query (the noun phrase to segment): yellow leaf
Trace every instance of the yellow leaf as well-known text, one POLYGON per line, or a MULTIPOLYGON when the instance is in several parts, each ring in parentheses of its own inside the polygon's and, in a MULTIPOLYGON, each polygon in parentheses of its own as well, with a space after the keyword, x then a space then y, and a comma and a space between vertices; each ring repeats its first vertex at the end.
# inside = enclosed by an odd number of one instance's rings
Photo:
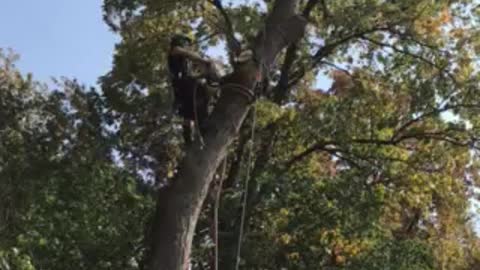
POLYGON ((289 234, 283 234, 282 236, 281 234, 280 240, 282 243, 286 245, 290 243, 292 238, 289 234))

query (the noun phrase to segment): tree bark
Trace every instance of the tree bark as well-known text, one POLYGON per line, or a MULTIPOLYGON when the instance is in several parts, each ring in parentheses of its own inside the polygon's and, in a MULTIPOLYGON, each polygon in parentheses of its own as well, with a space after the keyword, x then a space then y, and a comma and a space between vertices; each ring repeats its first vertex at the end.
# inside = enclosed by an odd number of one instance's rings
POLYGON ((295 16, 295 11, 298 0, 277 0, 271 13, 267 19, 266 26, 260 32, 254 45, 255 59, 245 63, 226 78, 226 82, 222 89, 222 94, 215 108, 207 122, 207 131, 204 135, 205 145, 203 149, 198 145, 191 145, 179 167, 179 172, 170 185, 160 190, 158 194, 155 217, 154 217, 150 243, 146 260, 148 270, 187 270, 189 266, 190 251, 196 225, 201 208, 207 194, 209 185, 218 167, 227 154, 228 147, 234 140, 244 120, 250 106, 250 101, 233 85, 240 85, 248 89, 253 89, 258 79, 258 72, 269 68, 280 51, 290 43, 299 39, 303 34, 306 24, 306 20, 299 16, 295 16))

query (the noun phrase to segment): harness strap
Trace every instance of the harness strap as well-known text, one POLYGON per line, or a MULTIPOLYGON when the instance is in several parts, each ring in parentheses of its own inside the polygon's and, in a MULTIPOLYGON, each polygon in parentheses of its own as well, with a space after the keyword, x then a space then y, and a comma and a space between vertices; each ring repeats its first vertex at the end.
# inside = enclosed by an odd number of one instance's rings
POLYGON ((255 99, 255 96, 254 92, 250 89, 240 84, 232 83, 227 83, 221 86, 223 90, 229 87, 229 90, 233 90, 245 96, 251 104, 255 99))

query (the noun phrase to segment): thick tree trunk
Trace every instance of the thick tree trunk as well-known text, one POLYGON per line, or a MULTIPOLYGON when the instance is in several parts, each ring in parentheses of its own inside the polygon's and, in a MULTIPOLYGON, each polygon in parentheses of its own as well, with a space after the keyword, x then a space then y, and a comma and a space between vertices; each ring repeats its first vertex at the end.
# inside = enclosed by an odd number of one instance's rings
POLYGON ((184 270, 188 269, 191 245, 197 220, 209 187, 217 168, 226 155, 228 146, 233 142, 251 104, 244 95, 236 90, 234 85, 240 85, 249 89, 254 88, 260 66, 264 69, 271 66, 277 54, 290 43, 295 41, 302 36, 307 22, 299 16, 294 16, 297 0, 277 0, 264 28, 260 33, 255 44, 255 52, 257 63, 252 60, 235 70, 226 80, 221 96, 215 109, 207 123, 207 131, 204 135, 205 146, 202 150, 198 145, 192 145, 180 165, 179 173, 169 186, 159 191, 156 212, 153 223, 149 251, 147 257, 147 270, 184 270))
POLYGON ((217 109, 218 120, 221 125, 216 125, 214 130, 205 134, 205 141, 206 147, 202 150, 197 145, 191 148, 181 165, 181 169, 178 175, 171 185, 160 191, 158 197, 156 215, 154 221, 149 269, 162 270, 170 269, 183 270, 187 269, 190 248, 198 216, 207 193, 209 184, 219 164, 226 154, 227 147, 235 137, 239 124, 243 121, 248 109, 248 104, 243 96, 232 91, 232 93, 223 97, 221 107, 217 109))

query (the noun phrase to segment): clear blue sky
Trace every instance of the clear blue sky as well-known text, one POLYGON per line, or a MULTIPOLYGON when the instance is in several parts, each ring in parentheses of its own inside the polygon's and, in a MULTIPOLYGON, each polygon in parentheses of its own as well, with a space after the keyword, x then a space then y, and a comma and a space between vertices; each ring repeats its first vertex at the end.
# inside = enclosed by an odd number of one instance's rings
MULTIPOLYGON (((49 82, 51 77, 65 76, 71 78, 76 78, 82 83, 89 85, 94 85, 99 77, 109 71, 111 64, 114 45, 119 38, 108 30, 102 19, 102 13, 101 8, 102 0, 0 0, 0 48, 10 48, 20 55, 20 60, 17 64, 21 71, 25 73, 29 72, 33 74, 35 79, 44 82, 49 82)), ((331 81, 323 76, 319 76, 316 86, 327 90, 331 81)))
POLYGON ((17 65, 22 72, 31 72, 37 80, 47 82, 51 76, 57 77, 64 76, 71 78, 77 78, 80 82, 90 85, 95 84, 99 76, 104 74, 110 70, 113 49, 117 38, 102 21, 101 0, 1 0, 0 13, 0 48, 11 48, 22 57, 17 65))

